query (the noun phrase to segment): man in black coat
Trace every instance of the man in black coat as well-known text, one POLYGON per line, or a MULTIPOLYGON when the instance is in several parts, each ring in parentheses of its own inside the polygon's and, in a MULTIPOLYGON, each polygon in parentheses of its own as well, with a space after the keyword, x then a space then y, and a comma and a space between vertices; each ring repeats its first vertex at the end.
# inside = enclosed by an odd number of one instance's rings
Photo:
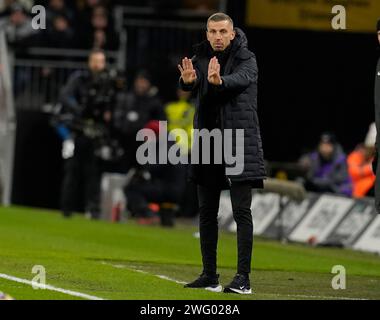
MULTIPOLYGON (((380 215, 380 178, 379 180, 380 174, 380 162, 378 161, 379 139, 379 135, 378 133, 376 139, 376 155, 373 164, 373 170, 376 176, 375 187, 375 206, 376 210, 380 215)), ((375 85, 374 95, 375 105, 375 115, 376 129, 377 133, 379 132, 380 128, 380 57, 377 64, 376 72, 375 85)), ((377 23, 377 32, 379 44, 380 44, 380 18, 377 23)))
MULTIPOLYGON (((196 46, 196 54, 192 59, 184 58, 182 64, 178 66, 181 73, 180 84, 183 90, 193 90, 196 94, 196 111, 194 119, 194 128, 213 130, 218 129, 225 133, 227 129, 232 130, 234 138, 238 136, 237 130, 242 129, 244 133, 244 139, 224 139, 224 150, 229 149, 244 163, 241 171, 232 173, 230 163, 225 154, 222 162, 218 164, 213 152, 214 146, 209 146, 211 164, 192 164, 189 175, 191 179, 197 183, 200 213, 200 237, 203 267, 203 271, 199 278, 185 286, 192 288, 205 288, 215 291, 222 291, 216 271, 216 257, 218 234, 218 225, 217 216, 219 208, 220 193, 222 189, 230 189, 233 215, 237 225, 238 257, 237 274, 224 291, 245 294, 251 293, 249 274, 251 270, 251 263, 253 236, 253 228, 251 210, 252 188, 262 188, 266 176, 257 110, 257 85, 258 73, 255 56, 248 48, 247 39, 242 30, 234 28, 232 18, 222 13, 216 13, 209 18, 207 24, 207 40, 196 46)), ((193 145, 200 147, 203 141, 193 145)))

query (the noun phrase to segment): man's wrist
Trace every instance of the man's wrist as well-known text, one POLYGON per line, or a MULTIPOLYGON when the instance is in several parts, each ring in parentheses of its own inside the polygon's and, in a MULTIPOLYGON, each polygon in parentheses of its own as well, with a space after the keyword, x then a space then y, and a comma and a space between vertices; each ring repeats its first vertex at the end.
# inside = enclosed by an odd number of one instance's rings
POLYGON ((221 80, 220 78, 219 83, 215 83, 217 82, 215 81, 209 83, 213 83, 211 84, 217 87, 224 85, 223 84, 222 78, 221 80))
POLYGON ((219 83, 215 84, 217 87, 222 87, 223 83, 223 81, 222 76, 221 78, 220 76, 219 83))
POLYGON ((186 85, 192 85, 195 81, 194 80, 190 82, 185 82, 183 78, 181 76, 181 81, 186 85))

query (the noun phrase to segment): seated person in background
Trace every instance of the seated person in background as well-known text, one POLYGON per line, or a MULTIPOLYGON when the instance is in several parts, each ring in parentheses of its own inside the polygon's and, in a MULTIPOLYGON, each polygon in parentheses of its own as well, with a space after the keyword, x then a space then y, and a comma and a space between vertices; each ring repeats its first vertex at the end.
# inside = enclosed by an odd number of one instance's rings
MULTIPOLYGON (((180 164, 172 165, 169 160, 167 164, 149 163, 141 166, 130 182, 125 188, 125 192, 127 200, 127 207, 133 216, 137 218, 139 223, 148 224, 155 222, 158 217, 150 205, 152 203, 162 204, 163 203, 173 203, 178 204, 182 197, 185 187, 185 173, 182 169, 180 164)), ((159 121, 153 119, 144 127, 154 132, 154 137, 150 137, 145 143, 149 143, 156 144, 156 148, 157 162, 160 148, 165 148, 160 144, 168 142, 167 148, 170 149, 174 142, 170 141, 163 141, 159 139, 159 121)))
POLYGON ((117 33, 115 32, 114 27, 111 22, 109 14, 106 8, 101 6, 99 6, 94 8, 91 19, 91 34, 88 38, 87 48, 94 48, 106 50, 117 50, 119 45, 117 33))
POLYGON ((165 120, 166 118, 162 104, 157 94, 158 90, 152 83, 150 74, 145 71, 139 71, 134 80, 132 91, 126 91, 126 90, 118 92, 116 99, 116 103, 114 111, 113 124, 115 129, 119 133, 123 146, 126 151, 125 156, 125 172, 136 165, 136 151, 140 143, 136 141, 136 134, 141 129, 151 120, 165 120))
POLYGON ((63 0, 49 0, 47 4, 46 12, 46 16, 47 28, 48 29, 52 28, 54 23, 53 21, 56 17, 61 16, 65 16, 68 21, 68 24, 72 25, 74 23, 75 19, 75 15, 73 11, 67 5, 67 1, 63 0))
POLYGON ((352 186, 347 167, 346 156, 342 149, 342 147, 338 144, 334 135, 329 133, 324 133, 321 137, 317 150, 309 154, 302 156, 300 160, 300 164, 306 172, 306 175, 304 183, 305 187, 308 191, 323 192, 327 192, 351 196, 352 194, 352 186))
POLYGON ((375 151, 376 133, 376 128, 374 122, 370 127, 365 140, 364 144, 358 145, 354 151, 349 155, 347 160, 349 173, 351 177, 353 184, 353 197, 358 198, 366 196, 374 196, 374 184, 376 178, 372 170, 372 162, 374 155, 375 151))
POLYGON ((73 47, 74 35, 74 30, 70 24, 70 21, 67 16, 63 14, 59 15, 57 14, 52 17, 51 25, 46 31, 42 37, 42 45, 46 47, 57 48, 69 48, 73 47))

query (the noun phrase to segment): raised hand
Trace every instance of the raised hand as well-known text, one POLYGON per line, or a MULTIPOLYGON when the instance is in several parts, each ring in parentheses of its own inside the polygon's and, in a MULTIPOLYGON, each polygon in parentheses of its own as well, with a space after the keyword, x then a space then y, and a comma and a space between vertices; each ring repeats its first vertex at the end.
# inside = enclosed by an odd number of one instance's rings
POLYGON ((220 85, 222 84, 222 80, 220 74, 220 65, 217 58, 215 57, 214 57, 210 60, 208 68, 208 82, 211 84, 216 85, 220 85))
POLYGON ((192 61, 192 60, 185 57, 186 58, 182 59, 182 66, 178 64, 178 68, 181 73, 181 77, 184 83, 187 84, 191 84, 195 82, 197 78, 196 72, 193 66, 192 61))

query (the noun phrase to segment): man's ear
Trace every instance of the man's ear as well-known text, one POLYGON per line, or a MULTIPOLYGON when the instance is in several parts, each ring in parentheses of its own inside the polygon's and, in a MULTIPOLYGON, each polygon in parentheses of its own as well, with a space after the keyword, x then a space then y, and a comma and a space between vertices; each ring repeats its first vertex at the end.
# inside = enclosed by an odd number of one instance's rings
POLYGON ((236 31, 234 29, 231 35, 231 41, 234 40, 234 39, 236 35, 236 31))

